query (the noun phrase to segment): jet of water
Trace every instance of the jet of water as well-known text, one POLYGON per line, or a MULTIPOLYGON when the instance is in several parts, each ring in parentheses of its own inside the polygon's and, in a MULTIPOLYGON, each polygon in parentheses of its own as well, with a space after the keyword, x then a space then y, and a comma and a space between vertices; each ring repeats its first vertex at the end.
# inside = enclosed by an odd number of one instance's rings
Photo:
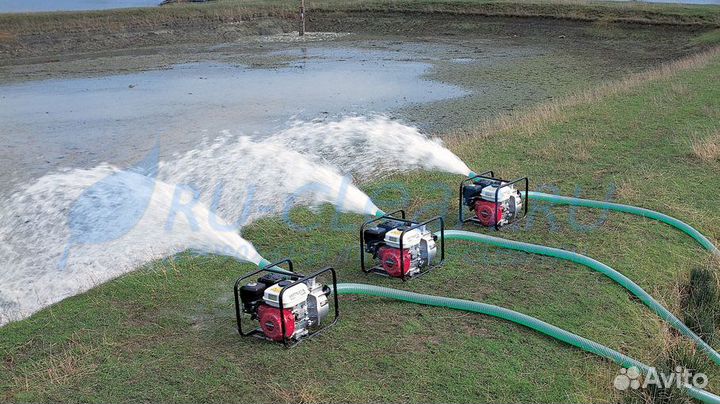
POLYGON ((151 199, 155 183, 159 154, 159 147, 157 143, 145 159, 127 170, 120 170, 102 179, 86 189, 71 205, 68 218, 68 225, 70 229, 71 235, 59 264, 61 270, 65 266, 73 245, 92 243, 99 243, 116 239, 131 230, 141 218, 151 199), (106 212, 105 217, 99 215, 106 212), (128 175, 134 173, 142 175, 128 175))
POLYGON ((252 220, 303 204, 333 203, 339 210, 374 215, 381 212, 368 196, 352 184, 351 178, 342 176, 337 169, 309 159, 284 145, 272 141, 256 142, 247 137, 234 138, 228 134, 212 144, 206 144, 173 160, 159 163, 150 156, 157 166, 149 170, 121 170, 109 165, 102 165, 90 170, 74 169, 47 175, 1 202, 0 223, 0 258, 6 266, 0 273, 0 324, 27 316, 41 308, 128 272, 144 264, 188 249, 226 255, 258 265, 265 262, 250 243, 240 237, 239 229, 252 220), (225 213, 236 219, 232 224, 223 219, 225 213))
POLYGON ((285 212, 297 205, 317 205, 323 203, 332 203, 338 210, 376 216, 380 210, 365 193, 352 184, 352 178, 343 175, 335 168, 320 161, 314 161, 285 145, 272 141, 254 141, 245 136, 233 137, 227 134, 213 143, 178 156, 160 164, 160 178, 173 183, 191 184, 202 200, 226 218, 232 218, 239 228, 258 218, 285 212))
POLYGON ((249 242, 240 237, 237 228, 228 224, 195 198, 194 194, 185 188, 158 181, 131 170, 120 170, 107 164, 88 170, 75 169, 47 175, 1 202, 0 221, 0 258, 4 264, 0 276, 0 324, 25 317, 50 304, 79 293, 132 270, 148 262, 175 254, 188 249, 231 256, 239 260, 259 264, 263 259, 249 242), (149 195, 146 206, 132 226, 117 231, 118 222, 110 218, 134 218, 137 211, 138 195, 149 195), (71 250, 65 256, 67 245, 74 239, 71 250), (60 269, 57 264, 65 259, 65 263, 60 269))
POLYGON ((367 117, 346 117, 336 121, 324 122, 296 122, 289 128, 271 136, 267 141, 282 144, 291 149, 304 154, 317 156, 362 179, 372 179, 390 173, 400 172, 420 168, 429 170, 436 169, 467 176, 472 172, 465 163, 442 144, 440 138, 430 138, 421 133, 416 127, 408 126, 392 120, 384 116, 367 117))

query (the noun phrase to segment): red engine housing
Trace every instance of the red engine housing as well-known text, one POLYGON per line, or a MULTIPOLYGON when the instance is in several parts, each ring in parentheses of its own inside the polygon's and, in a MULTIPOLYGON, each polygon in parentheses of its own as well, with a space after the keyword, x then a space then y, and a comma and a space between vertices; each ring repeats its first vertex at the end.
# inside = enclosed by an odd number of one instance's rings
POLYGON ((267 337, 275 341, 281 341, 292 336, 295 331, 295 319, 291 309, 280 309, 262 303, 258 309, 258 316, 260 325, 263 332, 267 337), (285 326, 285 334, 284 339, 282 333, 281 316, 284 316, 285 326))
POLYGON ((496 205, 496 203, 494 202, 482 200, 478 200, 475 204, 475 213, 476 217, 482 225, 489 227, 495 226, 498 223, 503 219, 503 212, 501 207, 496 205))
POLYGON ((410 251, 406 249, 401 250, 397 248, 387 247, 381 247, 378 253, 383 270, 385 270, 389 276, 394 277, 402 278, 409 272, 411 264, 411 258, 410 251), (401 270, 401 255, 403 262, 402 261, 403 267, 401 270))

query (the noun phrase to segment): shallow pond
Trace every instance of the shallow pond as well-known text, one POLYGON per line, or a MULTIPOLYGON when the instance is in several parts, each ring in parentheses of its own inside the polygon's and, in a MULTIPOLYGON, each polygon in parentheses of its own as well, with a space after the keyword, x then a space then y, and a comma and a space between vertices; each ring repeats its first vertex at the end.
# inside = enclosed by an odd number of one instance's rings
POLYGON ((60 166, 85 167, 104 162, 120 163, 132 160, 159 141, 164 154, 190 149, 205 137, 213 138, 225 130, 235 134, 270 134, 296 119, 307 120, 340 116, 388 112, 411 104, 426 103, 465 95, 467 92, 457 87, 420 78, 430 68, 429 64, 396 60, 386 52, 355 49, 335 49, 331 52, 308 49, 292 52, 290 64, 281 68, 259 69, 220 63, 201 62, 171 66, 167 69, 93 78, 47 80, 0 86, 0 170, 5 178, 34 176, 60 166))

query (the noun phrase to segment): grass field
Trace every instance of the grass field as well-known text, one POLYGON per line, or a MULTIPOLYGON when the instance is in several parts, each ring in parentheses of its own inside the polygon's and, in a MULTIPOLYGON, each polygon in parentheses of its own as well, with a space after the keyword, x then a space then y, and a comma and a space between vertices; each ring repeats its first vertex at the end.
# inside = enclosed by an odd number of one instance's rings
MULTIPOLYGON (((21 402, 196 401, 315 402, 319 401, 514 402, 613 402, 643 398, 618 395, 611 385, 618 367, 523 328, 487 317, 372 298, 342 298, 342 321, 328 333, 288 351, 262 341, 240 339, 235 330, 231 288, 235 278, 253 268, 226 258, 184 254, 156 263, 0 329, 0 400, 21 402)), ((618 201, 656 209, 685 220, 713 239, 720 239, 719 197, 715 190, 720 186, 720 85, 720 55, 715 48, 697 56, 469 128, 470 135, 448 139, 452 149, 475 170, 496 169, 505 177, 529 175, 535 189, 618 201)), ((534 316, 651 364, 665 362, 686 346, 640 303, 601 275, 564 262, 457 242, 449 243, 447 264, 430 275, 406 284, 366 276, 359 272, 356 239, 361 216, 335 213, 328 206, 318 214, 300 208, 291 215, 294 225, 317 226, 318 231, 298 231, 279 218, 262 220, 242 231, 269 260, 292 256, 301 270, 334 265, 343 281, 371 283, 501 305, 534 316)), ((505 230, 501 236, 583 252, 621 271, 682 317, 692 269, 717 266, 690 238, 661 224, 619 214, 533 205, 529 216, 521 225, 505 230)), ((428 172, 412 172, 362 186, 384 210, 404 207, 417 217, 442 214, 455 224, 457 176, 428 172)), ((720 14, 711 8, 569 3, 560 18, 615 18, 612 10, 622 10, 622 18, 717 25, 720 14)), ((411 6, 443 11, 486 13, 519 8, 506 2, 422 2, 411 6)), ((710 390, 720 393, 718 368, 690 350, 680 357, 710 375, 710 390)), ((221 2, 214 6, 178 6, 177 13, 193 12, 222 19, 229 7, 221 2)), ((62 20, 58 29, 69 20, 48 14, 12 21, 21 30, 62 20)), ((360 9, 379 7, 407 12, 410 2, 366 2, 353 3, 360 9)), ((134 15, 132 10, 114 14, 88 13, 68 17, 111 24, 116 15, 134 15)), ((557 2, 543 2, 521 7, 529 13, 559 7, 557 2)), ((261 2, 271 10, 290 13, 290 6, 261 2)), ((311 9, 321 9, 324 3, 311 2, 311 9)))

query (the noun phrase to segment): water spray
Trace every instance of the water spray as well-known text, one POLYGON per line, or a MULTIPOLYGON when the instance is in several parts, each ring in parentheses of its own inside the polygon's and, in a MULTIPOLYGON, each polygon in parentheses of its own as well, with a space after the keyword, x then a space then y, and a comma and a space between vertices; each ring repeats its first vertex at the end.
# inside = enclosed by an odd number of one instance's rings
POLYGON ((204 204, 194 199, 194 194, 182 187, 148 177, 131 170, 121 170, 106 164, 95 168, 70 170, 47 175, 1 202, 0 229, 4 241, 0 247, 0 258, 6 267, 0 273, 0 295, 6 304, 0 316, 0 324, 23 318, 49 305, 131 271, 149 262, 188 250, 227 255, 246 262, 259 263, 261 258, 250 243, 240 237, 237 228, 224 220, 204 204))
POLYGON ((255 140, 245 136, 233 136, 226 131, 222 138, 159 164, 159 178, 173 183, 190 184, 203 203, 214 208, 224 218, 235 221, 238 227, 245 226, 258 219, 272 215, 287 214, 292 207, 303 205, 315 206, 329 202, 339 211, 371 215, 382 214, 368 196, 354 185, 352 177, 342 173, 336 168, 321 160, 314 160, 273 139, 255 140))
MULTIPOLYGON (((339 316, 337 294, 357 294, 379 296, 428 305, 445 307, 494 315, 534 329, 584 350, 612 360, 624 367, 637 366, 644 374, 650 370, 648 366, 608 348, 526 315, 491 305, 358 284, 338 284, 334 269, 327 268, 307 276, 295 274, 289 261, 290 270, 273 270, 280 264, 263 261, 260 270, 239 279, 235 287, 238 329, 241 335, 254 335, 290 346, 315 335, 335 323, 339 316), (318 303, 330 305, 330 295, 334 304, 335 318, 323 327, 328 313, 318 311, 318 303), (258 325, 250 332, 243 331, 242 316, 247 316, 258 325), (328 272, 332 274, 332 288, 317 282, 317 277, 328 272), (271 276, 265 275, 237 289, 239 284, 261 272, 269 272, 271 276), (287 295, 299 296, 285 305, 283 297, 287 295)), ((446 232, 441 217, 418 223, 406 220, 404 211, 397 211, 386 215, 378 208, 374 213, 376 218, 363 224, 360 231, 361 266, 364 271, 407 280, 428 272, 444 261, 444 240, 454 238, 488 243, 493 245, 567 259, 596 269, 617 282, 637 296, 664 319, 694 341, 717 363, 720 355, 632 281, 602 263, 567 251, 522 243, 507 245, 511 241, 465 232, 446 232), (369 269, 365 267, 365 254, 371 254, 377 263, 369 269), (432 233, 427 226, 437 220, 440 224, 440 232, 432 233), (441 244, 439 261, 437 257, 437 243, 441 244)), ((431 144, 418 142, 434 151, 431 156, 451 154, 454 158, 449 165, 437 159, 421 164, 417 159, 413 164, 427 168, 444 167, 448 171, 468 176, 460 185, 459 206, 461 223, 472 223, 497 229, 526 217, 529 199, 542 199, 544 194, 530 193, 528 177, 506 180, 496 177, 492 171, 479 174, 473 172, 448 150, 437 143, 431 144), (470 209, 475 216, 466 220, 463 216, 463 208, 470 209)), ((720 398, 708 392, 685 384, 682 389, 691 396, 707 403, 720 403, 720 398)), ((299 134, 292 132, 295 128, 281 135, 286 141, 299 134)), ((641 214, 636 211, 615 206, 615 210, 641 214)), ((313 146, 321 150, 330 146, 322 143, 313 146)), ((561 200, 565 204, 580 204, 576 201, 561 200)), ((345 130, 342 124, 338 124, 337 130, 345 130)), ((684 229, 688 234, 695 235, 692 231, 684 229)), ((337 139, 326 135, 323 139, 337 139)), ((705 239, 696 237, 702 244, 705 239)), ((585 201, 583 206, 593 205, 585 201)), ((368 122, 360 119, 361 125, 368 122)), ((644 212, 644 216, 653 217, 644 212)))
POLYGON ((279 132, 268 138, 267 142, 276 143, 317 161, 329 163, 333 166, 342 168, 343 172, 349 173, 361 180, 376 179, 385 174, 401 173, 411 169, 440 170, 460 175, 467 176, 471 174, 469 167, 451 151, 444 146, 441 138, 429 138, 415 128, 379 115, 370 117, 345 117, 336 121, 322 122, 296 122, 289 128, 279 132))
POLYGON ((239 260, 258 264, 262 259, 250 243, 240 237, 238 229, 256 219, 290 210, 293 206, 332 203, 337 210, 376 216, 384 214, 365 193, 352 184, 352 179, 324 163, 313 161, 274 142, 256 142, 246 137, 233 138, 228 136, 214 143, 202 146, 170 161, 158 162, 156 150, 136 167, 122 169, 106 164, 90 169, 65 170, 45 175, 1 202, 0 227, 3 242, 0 246, 0 258, 7 266, 0 274, 0 295, 6 309, 0 314, 0 325, 26 317, 48 305, 82 292, 146 264, 187 250, 231 256, 239 260), (237 195, 246 195, 245 203, 237 203, 237 195), (236 158, 250 155, 250 160, 236 158), (263 189, 262 184, 274 184, 263 189))

